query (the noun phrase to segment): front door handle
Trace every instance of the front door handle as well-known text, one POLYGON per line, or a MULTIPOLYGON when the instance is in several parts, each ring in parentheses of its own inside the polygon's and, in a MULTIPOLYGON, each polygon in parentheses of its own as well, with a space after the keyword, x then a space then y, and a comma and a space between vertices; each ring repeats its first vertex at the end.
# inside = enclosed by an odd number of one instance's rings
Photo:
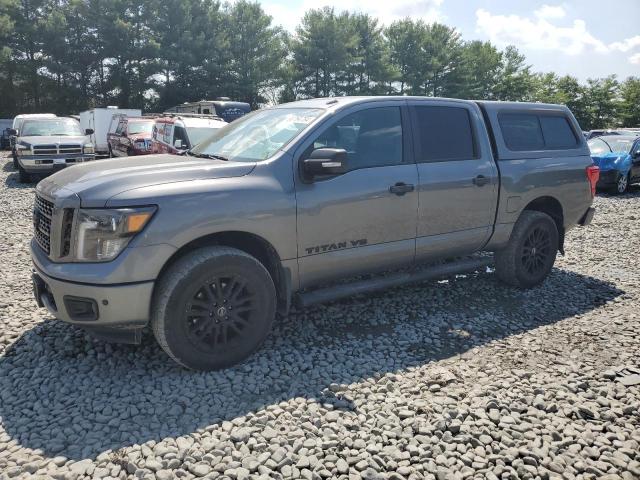
POLYGON ((399 182, 389 187, 389 191, 394 194, 401 196, 405 194, 406 193, 414 191, 415 187, 413 184, 407 184, 403 182, 399 182))
POLYGON ((473 179, 473 183, 477 186, 481 187, 489 183, 490 179, 487 177, 483 175, 478 175, 473 179))

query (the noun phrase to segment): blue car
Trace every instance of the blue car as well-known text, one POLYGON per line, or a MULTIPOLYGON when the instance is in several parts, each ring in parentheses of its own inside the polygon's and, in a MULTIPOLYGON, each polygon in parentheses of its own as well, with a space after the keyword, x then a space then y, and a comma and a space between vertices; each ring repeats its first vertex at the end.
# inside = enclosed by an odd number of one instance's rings
POLYGON ((600 169, 600 175, 597 188, 610 190, 615 193, 621 194, 626 192, 629 184, 640 182, 640 137, 629 135, 604 135, 589 140, 588 144, 593 161, 600 169))

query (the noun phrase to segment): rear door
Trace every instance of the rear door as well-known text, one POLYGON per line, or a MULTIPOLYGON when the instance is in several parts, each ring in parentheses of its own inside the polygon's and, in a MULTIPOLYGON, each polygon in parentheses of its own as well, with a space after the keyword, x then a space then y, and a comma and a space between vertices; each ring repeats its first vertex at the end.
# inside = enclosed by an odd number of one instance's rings
POLYGON ((632 181, 635 182, 640 181, 640 136, 634 143, 630 151, 632 165, 631 170, 630 176, 632 181))
POLYGON ((409 101, 414 130, 414 147, 419 179, 418 197, 419 205, 416 245, 416 260, 421 261, 455 255, 471 253, 482 247, 490 237, 495 219, 499 184, 498 171, 493 159, 486 130, 479 109, 472 103, 453 101, 421 101, 409 101))
POLYGON ((414 260, 418 197, 415 189, 418 181, 417 169, 412 157, 407 132, 410 128, 405 101, 386 101, 362 105, 340 112, 299 148, 296 160, 296 166, 310 155, 314 149, 326 147, 345 149, 348 154, 349 169, 346 173, 306 183, 296 176, 298 250, 299 275, 302 288, 331 279, 409 264, 414 260))

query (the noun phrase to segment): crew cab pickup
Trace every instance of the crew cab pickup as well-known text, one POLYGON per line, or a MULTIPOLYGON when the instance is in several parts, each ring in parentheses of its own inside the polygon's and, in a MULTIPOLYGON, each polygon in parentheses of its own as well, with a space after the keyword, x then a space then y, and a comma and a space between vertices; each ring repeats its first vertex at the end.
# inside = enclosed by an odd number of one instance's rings
POLYGON ((175 360, 190 369, 218 369, 244 360, 262 344, 277 312, 284 315, 293 301, 303 306, 356 293, 464 271, 481 269, 493 262, 498 279, 517 288, 530 288, 542 283, 552 269, 558 251, 562 252, 566 232, 577 225, 589 225, 594 213, 592 202, 599 173, 571 111, 560 105, 468 101, 415 97, 343 97, 300 101, 258 111, 238 119, 181 156, 161 155, 107 160, 62 171, 37 184, 35 208, 36 235, 31 243, 36 300, 59 319, 88 329, 101 337, 137 342, 142 328, 150 325, 160 346, 175 360))
POLYGON ((151 140, 154 121, 152 118, 137 117, 128 117, 124 115, 114 116, 112 121, 118 123, 114 131, 107 134, 107 138, 109 157, 120 157, 138 155, 145 155, 151 153, 151 140))

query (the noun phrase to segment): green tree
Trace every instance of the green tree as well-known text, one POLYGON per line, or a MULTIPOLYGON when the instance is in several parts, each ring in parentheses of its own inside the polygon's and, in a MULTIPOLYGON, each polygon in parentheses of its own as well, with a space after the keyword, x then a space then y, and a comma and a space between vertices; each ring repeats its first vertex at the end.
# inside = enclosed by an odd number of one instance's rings
POLYGON ((640 77, 630 77, 620 85, 620 94, 621 98, 620 111, 620 122, 623 127, 640 127, 640 77))
POLYGON ((610 76, 602 79, 588 79, 585 94, 588 99, 587 120, 587 128, 591 129, 598 128, 609 128, 617 126, 618 112, 619 107, 618 94, 619 84, 614 74, 610 76))
POLYGON ((342 90, 338 82, 340 78, 353 62, 353 56, 358 40, 356 33, 349 27, 348 14, 336 15, 334 9, 326 7, 322 9, 311 10, 304 14, 301 25, 297 27, 295 36, 292 43, 293 58, 302 81, 304 95, 316 97, 335 95, 340 95, 342 90))
POLYGON ((460 65, 458 82, 460 86, 459 91, 454 95, 462 98, 477 99, 494 99, 494 91, 499 80, 500 70, 502 66, 502 54, 496 47, 489 42, 473 41, 463 44, 460 54, 460 65))
POLYGON ((230 60, 228 68, 229 88, 226 93, 239 100, 250 103, 254 108, 265 101, 264 92, 276 80, 286 54, 284 33, 281 28, 272 26, 272 17, 266 14, 257 2, 253 3, 246 0, 240 0, 228 7, 226 28, 229 44, 228 52, 230 60))
POLYGON ((526 58, 513 46, 508 46, 502 53, 502 64, 498 74, 498 80, 494 90, 494 98, 498 100, 511 101, 522 101, 531 100, 532 88, 534 84, 534 79, 531 70, 531 66, 526 64, 526 58))
POLYGON ((395 21, 387 28, 385 33, 389 43, 390 61, 393 78, 399 85, 398 89, 400 94, 404 94, 407 88, 417 76, 420 69, 419 52, 423 47, 427 33, 427 27, 421 20, 415 21, 407 18, 403 20, 395 21))

